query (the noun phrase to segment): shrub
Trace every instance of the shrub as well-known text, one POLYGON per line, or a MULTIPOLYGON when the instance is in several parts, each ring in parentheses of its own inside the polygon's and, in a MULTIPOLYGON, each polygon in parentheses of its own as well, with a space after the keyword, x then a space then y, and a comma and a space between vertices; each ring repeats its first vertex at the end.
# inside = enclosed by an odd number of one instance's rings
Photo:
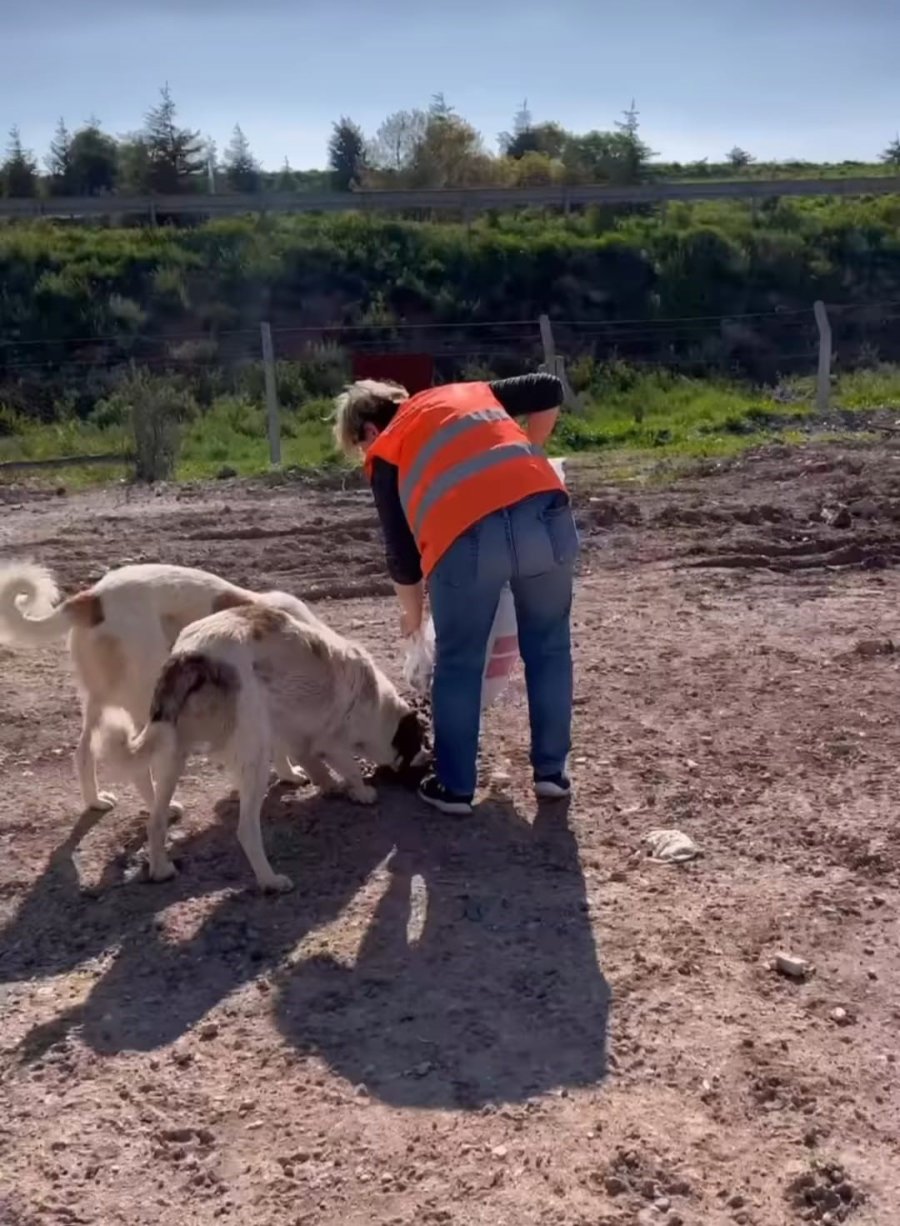
POLYGON ((135 477, 138 481, 152 482, 169 479, 174 473, 179 449, 181 426, 196 414, 196 404, 191 396, 172 381, 152 378, 147 372, 139 372, 130 377, 117 394, 121 402, 128 403, 130 424, 133 437, 135 477))

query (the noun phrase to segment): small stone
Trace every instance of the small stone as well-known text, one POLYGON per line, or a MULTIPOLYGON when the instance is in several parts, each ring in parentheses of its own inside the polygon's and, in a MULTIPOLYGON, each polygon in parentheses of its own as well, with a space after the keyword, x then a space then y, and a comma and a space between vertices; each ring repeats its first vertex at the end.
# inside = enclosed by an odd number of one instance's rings
POLYGON ((849 528, 852 523, 852 518, 849 510, 847 506, 840 503, 834 506, 829 506, 823 507, 820 517, 823 522, 833 527, 841 529, 849 528))
POLYGON ((786 977, 799 981, 803 981, 809 977, 812 969, 809 962, 802 958, 789 953, 782 952, 776 954, 773 963, 773 968, 786 977))
POLYGON ((834 1023, 841 1026, 849 1025, 852 1020, 847 1010, 842 1007, 836 1007, 831 1012, 829 1016, 834 1023))
POLYGON ((893 642, 888 639, 869 639, 858 641, 855 645, 854 652, 863 659, 871 659, 883 655, 892 655, 895 650, 893 642))
POLYGON ((628 1186, 624 1180, 618 1176, 614 1175, 608 1175, 604 1182, 605 1189, 608 1195, 615 1197, 627 1192, 628 1186))
POLYGON ((204 1023, 200 1030, 200 1038, 204 1041, 209 1041, 217 1037, 219 1033, 219 1025, 214 1022, 204 1023))
POLYGON ((671 1202, 665 1197, 659 1197, 654 1202, 654 1208, 661 1213, 665 1213, 670 1207, 671 1202))
POLYGON ((728 1206, 734 1209, 740 1209, 744 1207, 746 1203, 745 1197, 741 1193, 736 1193, 730 1197, 727 1202, 728 1206))
POLYGON ((508 1157, 508 1148, 502 1144, 492 1149, 492 1156, 497 1159, 503 1161, 508 1157))

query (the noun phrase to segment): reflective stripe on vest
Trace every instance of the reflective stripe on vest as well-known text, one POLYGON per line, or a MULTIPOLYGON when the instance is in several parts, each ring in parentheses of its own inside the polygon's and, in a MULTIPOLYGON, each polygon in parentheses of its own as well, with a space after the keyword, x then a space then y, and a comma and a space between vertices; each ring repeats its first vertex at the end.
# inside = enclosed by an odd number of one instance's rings
POLYGON ((509 416, 503 408, 478 410, 470 412, 461 417, 453 418, 430 438, 414 461, 399 490, 401 501, 409 519, 409 502, 426 468, 441 448, 469 430, 487 422, 502 420, 509 416))
MULTIPOLYGON (((420 539, 425 518, 437 502, 452 488, 469 477, 488 470, 513 458, 544 454, 543 448, 523 440, 492 448, 463 460, 442 473, 430 486, 412 516, 407 501, 402 502, 415 538, 420 539)), ((476 414, 470 414, 461 421, 467 421, 476 414)), ((441 436, 445 440, 449 431, 441 436)), ((502 416, 508 416, 505 411, 501 411, 502 416)))

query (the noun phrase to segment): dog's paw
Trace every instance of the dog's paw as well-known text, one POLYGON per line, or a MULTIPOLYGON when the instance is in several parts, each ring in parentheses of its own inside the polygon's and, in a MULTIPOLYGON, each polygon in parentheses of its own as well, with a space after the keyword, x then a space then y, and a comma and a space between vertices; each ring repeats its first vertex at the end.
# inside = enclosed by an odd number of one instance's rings
POLYGON ((356 803, 364 805, 372 805, 376 803, 378 796, 377 790, 371 785, 364 784, 351 788, 348 792, 349 798, 356 803))
POLYGON ((285 874, 274 874, 270 877, 259 881, 259 886, 262 891, 266 893, 285 893, 290 891, 294 888, 294 884, 291 878, 285 874))
POLYGON ((85 806, 85 812, 103 813, 111 810, 117 805, 117 799, 115 795, 107 792, 102 792, 85 806))
POLYGON ((158 865, 148 867, 148 880, 155 883, 161 883, 173 879, 177 874, 177 868, 168 858, 164 858, 158 865))

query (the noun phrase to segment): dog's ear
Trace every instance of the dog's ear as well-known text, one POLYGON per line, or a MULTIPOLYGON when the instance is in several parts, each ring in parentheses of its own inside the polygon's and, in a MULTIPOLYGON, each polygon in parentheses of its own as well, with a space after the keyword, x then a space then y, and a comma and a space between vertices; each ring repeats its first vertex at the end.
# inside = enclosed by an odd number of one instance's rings
POLYGON ((424 722, 416 711, 412 710, 403 716, 399 722, 392 744, 393 748, 404 763, 411 764, 426 746, 426 730, 424 722))

